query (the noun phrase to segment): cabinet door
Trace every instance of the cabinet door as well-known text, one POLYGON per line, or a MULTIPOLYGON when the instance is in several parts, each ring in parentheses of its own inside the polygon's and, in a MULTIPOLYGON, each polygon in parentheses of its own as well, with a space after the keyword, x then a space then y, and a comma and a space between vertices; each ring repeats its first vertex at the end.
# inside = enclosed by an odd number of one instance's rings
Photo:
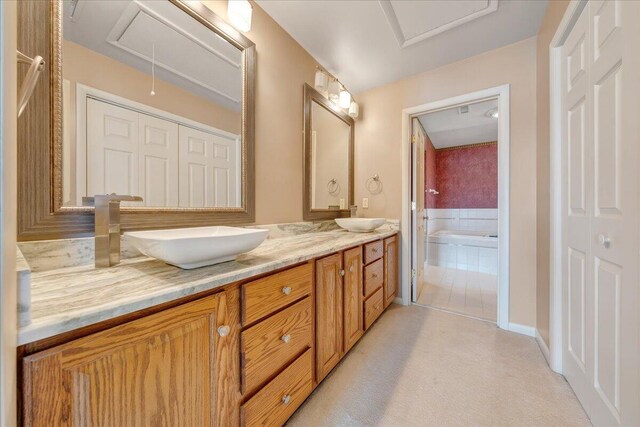
POLYGON ((364 330, 363 325, 363 307, 362 303, 363 287, 362 247, 357 247, 344 252, 344 268, 345 272, 344 281, 344 303, 343 307, 344 311, 344 351, 347 352, 360 338, 363 334, 364 330))
POLYGON ((398 240, 397 236, 393 236, 384 240, 384 306, 385 308, 393 302, 393 300, 397 294, 398 280, 398 240))
POLYGON ((343 352, 343 311, 342 278, 340 274, 342 267, 342 254, 335 254, 316 261, 316 358, 317 382, 321 381, 339 361, 343 352))
POLYGON ((239 316, 239 291, 234 289, 121 325, 27 357, 23 360, 24 376, 23 384, 24 426, 141 426, 210 425, 239 424, 239 362, 238 358, 239 316))

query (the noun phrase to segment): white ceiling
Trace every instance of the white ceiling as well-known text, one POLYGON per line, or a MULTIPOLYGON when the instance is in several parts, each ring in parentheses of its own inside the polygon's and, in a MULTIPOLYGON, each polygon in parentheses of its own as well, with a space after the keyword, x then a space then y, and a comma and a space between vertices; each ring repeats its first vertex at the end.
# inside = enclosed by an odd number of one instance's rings
POLYGON ((458 107, 427 114, 418 117, 436 149, 473 144, 484 142, 497 141, 498 137, 498 118, 487 117, 486 113, 498 107, 497 99, 486 101, 468 105, 468 113, 461 114, 458 107))
POLYGON ((234 111, 240 111, 242 89, 241 52, 226 41, 168 1, 94 0, 78 0, 74 10, 74 2, 65 1, 63 29, 64 38, 144 72, 150 74, 154 42, 155 51, 156 77, 180 87, 234 111))
POLYGON ((351 92, 356 93, 528 38, 536 35, 547 6, 547 0, 416 0, 412 1, 392 0, 367 1, 355 0, 255 0, 258 4, 327 69, 336 75, 351 92))

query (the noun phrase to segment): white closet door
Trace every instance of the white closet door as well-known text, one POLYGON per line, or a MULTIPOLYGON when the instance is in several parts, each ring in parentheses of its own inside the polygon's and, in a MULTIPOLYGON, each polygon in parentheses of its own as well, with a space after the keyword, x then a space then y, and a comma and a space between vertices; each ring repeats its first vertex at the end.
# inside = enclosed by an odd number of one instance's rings
POLYGON ((179 169, 180 207, 237 207, 237 192, 239 175, 237 144, 235 140, 223 137, 184 126, 179 126, 179 156, 180 164, 179 169))
POLYGON ((214 184, 214 206, 219 207, 238 207, 239 205, 237 198, 237 187, 239 187, 239 176, 237 140, 223 137, 214 134, 213 141, 213 152, 212 161, 214 184))
POLYGON ((103 102, 88 98, 87 103, 87 196, 112 193, 134 195, 138 193, 138 157, 139 153, 138 140, 138 113, 103 102))
POLYGON ((139 189, 137 194, 143 197, 145 206, 162 207, 173 207, 178 206, 178 124, 143 114, 139 114, 139 189))
POLYGON ((563 202, 566 251, 563 255, 564 309, 564 373, 594 425, 640 425, 638 397, 640 393, 639 319, 638 315, 639 291, 640 217, 638 207, 639 175, 638 126, 639 70, 637 53, 640 49, 640 37, 635 20, 640 17, 640 5, 637 1, 589 1, 563 47, 564 123, 564 153, 563 202))

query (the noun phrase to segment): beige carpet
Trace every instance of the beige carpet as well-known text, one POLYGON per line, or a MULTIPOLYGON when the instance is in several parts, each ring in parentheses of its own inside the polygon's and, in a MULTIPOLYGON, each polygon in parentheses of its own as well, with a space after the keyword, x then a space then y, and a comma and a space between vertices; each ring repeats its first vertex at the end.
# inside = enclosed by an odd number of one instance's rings
POLYGON ((387 311, 290 419, 288 426, 557 426, 590 425, 587 417, 565 379, 550 370, 535 341, 531 338, 498 329, 494 324, 417 306, 403 307, 393 305, 387 311))

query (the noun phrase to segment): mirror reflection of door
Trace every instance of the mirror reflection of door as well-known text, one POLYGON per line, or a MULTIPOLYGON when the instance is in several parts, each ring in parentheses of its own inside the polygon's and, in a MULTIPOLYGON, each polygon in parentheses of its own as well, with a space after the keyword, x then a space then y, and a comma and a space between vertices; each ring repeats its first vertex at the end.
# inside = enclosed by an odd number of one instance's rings
POLYGON ((349 198, 349 150, 351 127, 346 123, 317 102, 313 101, 311 111, 311 209, 347 209, 349 198))
POLYGON ((63 194, 65 206, 81 206, 83 197, 109 193, 140 195, 145 201, 131 206, 172 207, 242 207, 242 51, 171 3, 154 1, 118 1, 96 0, 89 2, 65 2, 62 45, 63 109, 63 194))
POLYGON ((413 239, 413 258, 412 262, 415 273, 413 276, 414 283, 413 302, 417 301, 423 291, 424 281, 424 266, 426 259, 426 220, 425 197, 424 189, 425 185, 425 138, 426 134, 423 129, 417 118, 412 118, 412 133, 413 183, 413 200, 415 208, 412 212, 412 220, 415 225, 415 235, 413 239))

